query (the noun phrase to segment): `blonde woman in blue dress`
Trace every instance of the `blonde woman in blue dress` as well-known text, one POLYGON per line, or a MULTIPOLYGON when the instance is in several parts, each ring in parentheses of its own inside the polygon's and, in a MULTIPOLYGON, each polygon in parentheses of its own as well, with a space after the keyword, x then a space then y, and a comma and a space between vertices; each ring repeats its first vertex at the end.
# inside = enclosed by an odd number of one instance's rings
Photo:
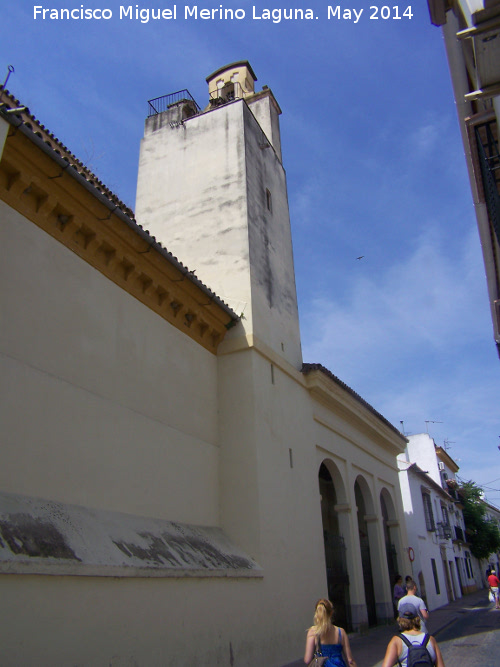
POLYGON ((332 604, 329 600, 321 599, 316 604, 314 618, 314 625, 308 630, 304 657, 304 661, 307 665, 313 659, 316 648, 316 638, 318 638, 322 655, 329 657, 325 663, 325 667, 356 667, 356 663, 352 655, 348 637, 346 631, 332 624, 333 608, 332 604))

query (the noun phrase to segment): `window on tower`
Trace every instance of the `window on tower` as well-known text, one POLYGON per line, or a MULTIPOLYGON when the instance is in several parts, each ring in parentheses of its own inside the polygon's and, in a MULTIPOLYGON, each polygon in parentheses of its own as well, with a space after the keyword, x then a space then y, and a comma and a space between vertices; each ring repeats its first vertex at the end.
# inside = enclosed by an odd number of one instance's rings
POLYGON ((266 189, 266 204, 267 208, 271 213, 272 211, 272 197, 271 193, 269 189, 266 189))

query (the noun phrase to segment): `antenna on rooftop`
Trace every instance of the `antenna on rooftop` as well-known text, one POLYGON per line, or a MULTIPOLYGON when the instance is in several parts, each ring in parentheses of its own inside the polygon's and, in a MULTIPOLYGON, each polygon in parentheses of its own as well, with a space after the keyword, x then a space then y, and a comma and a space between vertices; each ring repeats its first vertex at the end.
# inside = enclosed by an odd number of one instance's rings
POLYGON ((4 82, 1 87, 1 90, 5 89, 6 86, 11 73, 13 73, 15 70, 13 66, 12 65, 8 65, 6 78, 5 78, 4 82))
POLYGON ((446 451, 451 448, 450 445, 451 444, 455 444, 455 441, 450 441, 447 439, 445 439, 444 442, 444 448, 446 451))
POLYGON ((428 424, 431 423, 435 424, 438 423, 443 423, 442 421, 426 420, 425 419, 426 427, 427 434, 429 433, 428 428, 428 424))

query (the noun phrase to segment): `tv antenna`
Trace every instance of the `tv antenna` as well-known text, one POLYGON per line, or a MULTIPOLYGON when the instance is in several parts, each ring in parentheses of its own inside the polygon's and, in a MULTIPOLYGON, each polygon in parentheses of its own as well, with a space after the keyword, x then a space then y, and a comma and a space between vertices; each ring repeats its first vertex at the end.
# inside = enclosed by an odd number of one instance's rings
POLYGON ((428 428, 428 424, 431 423, 435 424, 438 423, 444 423, 441 421, 429 420, 425 420, 426 426, 427 434, 429 433, 428 428))
POLYGON ((446 451, 451 448, 450 445, 451 444, 455 444, 455 441, 449 441, 448 439, 444 439, 444 447, 445 451, 446 451))

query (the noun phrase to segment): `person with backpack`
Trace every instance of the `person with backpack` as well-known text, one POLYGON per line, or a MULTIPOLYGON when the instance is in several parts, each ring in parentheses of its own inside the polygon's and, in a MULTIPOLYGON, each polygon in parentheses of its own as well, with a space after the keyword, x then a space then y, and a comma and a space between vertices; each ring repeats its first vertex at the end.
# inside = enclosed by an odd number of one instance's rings
POLYGON ((398 622, 400 633, 392 638, 389 643, 381 667, 392 667, 396 665, 403 667, 445 667, 441 652, 435 638, 421 631, 421 620, 413 606, 409 604, 401 604, 399 608, 398 622))

